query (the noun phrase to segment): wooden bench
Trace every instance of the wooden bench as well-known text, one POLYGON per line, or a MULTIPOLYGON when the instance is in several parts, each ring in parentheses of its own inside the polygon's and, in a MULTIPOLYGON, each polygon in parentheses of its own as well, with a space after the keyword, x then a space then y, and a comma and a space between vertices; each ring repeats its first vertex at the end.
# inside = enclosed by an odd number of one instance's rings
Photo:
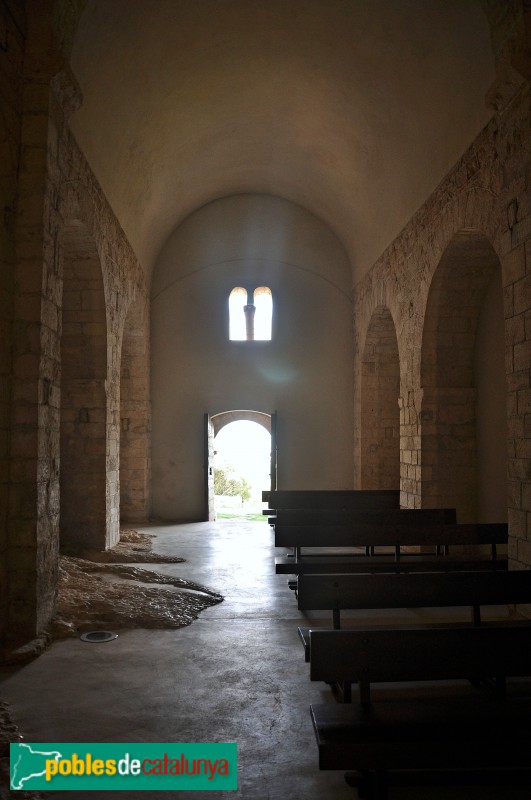
MULTIPOLYGON (((471 611, 470 623, 477 626, 481 623, 482 606, 508 607, 518 605, 531 604, 531 573, 523 570, 511 571, 440 572, 342 575, 300 575, 298 579, 297 603, 300 611, 328 610, 332 612, 332 629, 341 629, 341 612, 349 610, 442 609, 461 607, 469 607, 471 611)), ((304 647, 306 661, 310 661, 310 631, 318 629, 314 626, 299 626, 298 631, 304 647)))
MULTIPOLYGON (((272 492, 263 491, 262 498, 275 506, 262 512, 270 515, 269 524, 276 527, 280 516, 280 526, 306 523, 310 520, 313 524, 317 519, 326 520, 327 524, 355 523, 361 519, 360 514, 384 513, 389 510, 393 513, 400 510, 400 492, 395 490, 284 490, 272 492)), ((431 512, 421 511, 426 521, 433 516, 431 512)), ((296 586, 292 580, 287 582, 292 590, 296 586)), ((446 515, 444 521, 455 521, 455 517, 450 518, 446 515)), ((293 555, 297 556, 300 551, 295 546, 293 555)))
POLYGON ((311 631, 311 680, 357 682, 360 687, 360 703, 315 705, 310 708, 318 748, 320 769, 355 771, 346 778, 351 785, 360 785, 362 797, 387 800, 389 783, 428 782, 443 779, 445 783, 466 778, 475 782, 486 775, 489 783, 502 778, 507 784, 531 780, 531 695, 485 697, 477 688, 445 683, 467 678, 478 684, 483 678, 496 678, 498 688, 505 686, 506 677, 531 676, 531 626, 502 623, 477 627, 440 626, 436 628, 408 627, 367 630, 311 631), (404 685, 404 681, 427 682, 445 681, 437 690, 433 685, 427 690, 404 685), (375 701, 371 684, 386 682, 375 701))
MULTIPOLYGON (((404 536, 411 526, 444 525, 456 523, 456 509, 395 509, 374 510, 288 509, 280 509, 274 519, 275 531, 275 546, 286 546, 295 548, 310 547, 330 548, 359 546, 365 532, 371 535, 375 528, 381 529, 385 528, 395 530, 397 534, 404 536), (297 540, 297 545, 287 544, 297 540), (319 544, 313 544, 318 539, 319 544)), ((363 545, 368 554, 368 546, 363 545)))
POLYGON ((269 516, 269 524, 274 525, 279 512, 286 510, 306 510, 375 511, 400 508, 400 490, 279 490, 275 491, 262 491, 262 500, 268 503, 269 507, 263 510, 263 514, 269 516))
POLYGON ((498 546, 508 544, 508 527, 506 523, 456 524, 453 510, 435 509, 416 510, 402 509, 383 512, 350 512, 343 522, 339 524, 335 512, 329 523, 311 524, 286 524, 279 518, 275 526, 275 546, 294 548, 294 555, 279 556, 275 558, 276 573, 283 574, 333 573, 454 569, 506 569, 507 559, 498 555, 498 546))

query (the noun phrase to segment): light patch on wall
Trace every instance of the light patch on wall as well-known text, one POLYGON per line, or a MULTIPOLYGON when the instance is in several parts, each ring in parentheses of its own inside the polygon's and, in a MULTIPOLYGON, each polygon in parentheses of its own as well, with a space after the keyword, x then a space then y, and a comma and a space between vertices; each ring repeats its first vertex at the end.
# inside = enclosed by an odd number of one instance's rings
POLYGON ((298 377, 298 371, 290 367, 277 365, 273 367, 263 366, 259 368, 260 374, 266 379, 272 383, 279 384, 285 384, 296 381, 298 377))

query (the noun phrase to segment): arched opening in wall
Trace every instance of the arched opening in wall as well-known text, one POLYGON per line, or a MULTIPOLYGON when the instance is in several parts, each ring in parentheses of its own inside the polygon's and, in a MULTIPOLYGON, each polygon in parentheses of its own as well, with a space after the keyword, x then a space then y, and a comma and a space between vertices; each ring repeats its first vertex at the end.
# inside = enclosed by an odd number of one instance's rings
POLYGON ((398 402, 400 387, 400 370, 398 345, 394 323, 390 311, 385 307, 381 306, 373 313, 368 330, 362 360, 361 413, 361 489, 398 489, 400 485, 400 419, 398 402))
POLYGON ((148 310, 145 298, 137 298, 130 306, 125 323, 122 342, 120 381, 120 516, 123 521, 135 521, 148 519, 150 511, 150 456, 149 441, 151 420, 149 394, 148 349, 148 310))
POLYGON ((459 522, 507 522, 507 424, 504 321, 501 265, 494 250, 484 235, 474 231, 464 231, 456 235, 445 251, 434 276, 428 297, 422 347, 421 378, 423 393, 421 416, 422 478, 422 506, 456 507, 459 522))
POLYGON ((61 354, 60 490, 61 496, 60 528, 62 549, 78 551, 86 548, 105 549, 107 538, 106 494, 107 490, 107 447, 106 443, 107 413, 105 381, 107 373, 107 332, 105 300, 101 267, 95 243, 81 224, 73 224, 63 231, 61 242, 63 284, 61 354))
POLYGON ((262 491, 271 488, 271 416, 260 412, 244 411, 233 411, 211 416, 214 436, 214 452, 212 461, 214 474, 214 511, 216 519, 231 518, 240 518, 260 520, 266 519, 262 514, 262 491))

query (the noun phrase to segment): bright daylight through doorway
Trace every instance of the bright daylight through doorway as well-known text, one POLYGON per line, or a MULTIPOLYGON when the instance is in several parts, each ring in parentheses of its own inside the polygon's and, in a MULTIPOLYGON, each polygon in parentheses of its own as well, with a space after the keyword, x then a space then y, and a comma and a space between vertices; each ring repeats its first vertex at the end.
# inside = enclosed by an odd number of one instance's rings
POLYGON ((241 420, 230 423, 222 428, 215 437, 214 478, 215 508, 216 518, 238 518, 266 520, 262 513, 262 491, 270 488, 270 463, 271 437, 268 431, 260 424, 246 420, 241 420))

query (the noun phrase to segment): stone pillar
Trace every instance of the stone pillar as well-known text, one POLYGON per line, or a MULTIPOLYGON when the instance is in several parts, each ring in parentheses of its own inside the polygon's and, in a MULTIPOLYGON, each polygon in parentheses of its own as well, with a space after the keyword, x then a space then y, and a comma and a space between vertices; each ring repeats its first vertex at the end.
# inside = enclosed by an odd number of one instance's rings
POLYGON ((133 304, 127 316, 122 342, 121 359, 120 403, 121 428, 120 439, 120 515, 122 520, 129 521, 145 520, 149 518, 151 501, 149 443, 151 426, 151 416, 149 396, 149 306, 141 296, 133 304))
POLYGON ((504 295, 506 338, 506 363, 508 394, 508 489, 509 553, 513 567, 529 567, 531 563, 531 327, 531 207, 529 187, 529 155, 531 147, 529 128, 531 61, 529 54, 531 16, 523 1, 509 3, 504 0, 482 1, 483 7, 491 26, 492 43, 496 66, 496 79, 485 100, 495 111, 497 124, 496 153, 503 167, 500 172, 500 198, 501 258, 504 295))
POLYGON ((367 335, 361 366, 362 374, 361 399, 361 431, 360 435, 362 455, 361 472, 361 489, 397 489, 400 483, 399 424, 398 398, 400 383, 400 373, 399 356, 396 335, 392 318, 388 308, 380 307, 373 314, 367 335))
POLYGON ((421 471, 421 451, 420 446, 421 436, 420 411, 422 400, 422 390, 415 390, 411 389, 403 392, 398 401, 400 416, 400 487, 401 491, 400 500, 401 506, 405 508, 420 508, 423 504, 423 499, 421 477, 425 473, 421 471))
POLYGON ((0 653, 6 636, 9 599, 9 457, 11 413, 13 316, 14 297, 15 241, 17 179, 20 165, 19 160, 22 119, 22 78, 25 40, 26 35, 24 14, 18 3, 8 2, 5 10, 0 10, 0 17, 4 26, 5 38, 5 50, 0 61, 0 88, 2 99, 2 112, 0 119, 0 206, 2 212, 0 219, 0 653))
POLYGON ((34 636, 46 626, 55 610, 58 562, 59 489, 59 346, 61 285, 56 275, 52 229, 54 194, 49 182, 49 166, 57 151, 57 140, 51 120, 51 78, 62 67, 52 31, 52 3, 45 0, 30 0, 25 4, 28 25, 22 83, 21 104, 20 165, 18 175, 18 203, 15 232, 16 248, 12 380, 11 400, 13 412, 11 424, 8 563, 9 571, 8 602, 8 630, 13 640, 24 641, 34 636))

